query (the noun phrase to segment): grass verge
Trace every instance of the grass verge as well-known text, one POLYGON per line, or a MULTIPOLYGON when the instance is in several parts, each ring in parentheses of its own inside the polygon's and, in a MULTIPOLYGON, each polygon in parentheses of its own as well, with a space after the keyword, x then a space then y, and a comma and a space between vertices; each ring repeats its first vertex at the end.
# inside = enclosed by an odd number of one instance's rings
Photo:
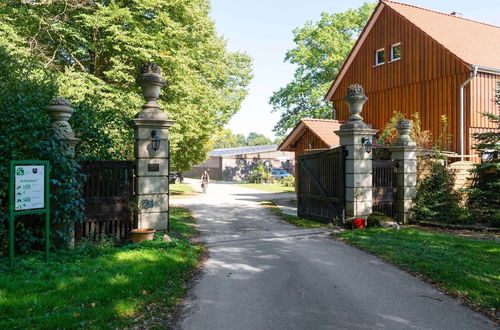
POLYGON ((181 183, 179 184, 171 184, 169 185, 170 193, 170 197, 175 198, 184 197, 188 196, 193 195, 197 192, 196 191, 190 184, 186 183, 181 183))
POLYGON ((295 188, 293 187, 285 187, 278 183, 259 184, 257 183, 242 183, 237 185, 247 188, 265 191, 275 193, 293 193, 295 188))
POLYGON ((413 229, 397 230, 387 229, 369 229, 367 230, 352 230, 335 234, 335 236, 365 250, 370 252, 391 263, 411 272, 421 275, 440 288, 472 306, 481 310, 498 321, 496 313, 500 307, 500 246, 499 242, 463 238, 450 235, 429 232, 413 229))
POLYGON ((289 223, 301 228, 312 228, 329 227, 333 227, 332 223, 327 224, 315 221, 299 218, 299 217, 283 213, 283 211, 272 201, 262 201, 260 204, 268 208, 275 214, 281 217, 281 218, 289 223))
MULTIPOLYGON (((196 268, 203 254, 203 247, 189 244, 188 238, 197 235, 189 210, 184 209, 172 209, 171 214, 171 230, 173 238, 172 242, 150 241, 134 245, 127 245, 119 248, 107 245, 88 244, 75 251, 62 251, 52 254, 49 262, 45 262, 42 255, 17 257, 15 269, 8 267, 7 260, 0 260, 0 329, 23 328, 51 329, 62 328, 123 328, 135 324, 152 326, 151 310, 155 311, 154 316, 159 320, 168 320, 175 307, 181 300, 186 290, 185 282, 189 279, 196 268)), ((164 329, 168 324, 162 323, 164 329)))

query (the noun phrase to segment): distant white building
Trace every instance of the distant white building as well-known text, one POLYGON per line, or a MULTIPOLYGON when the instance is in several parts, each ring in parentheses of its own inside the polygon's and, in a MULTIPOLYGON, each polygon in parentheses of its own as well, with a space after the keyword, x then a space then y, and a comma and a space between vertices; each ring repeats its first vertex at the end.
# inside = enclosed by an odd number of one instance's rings
POLYGON ((210 169, 210 177, 215 180, 236 181, 244 181, 253 167, 260 163, 264 163, 270 167, 275 168, 283 168, 293 174, 294 158, 294 152, 278 151, 278 145, 265 145, 263 146, 254 146, 234 148, 218 149, 214 149, 210 154, 210 158, 201 164, 193 166, 191 170, 185 173, 184 176, 197 178, 200 177, 204 170, 210 169))

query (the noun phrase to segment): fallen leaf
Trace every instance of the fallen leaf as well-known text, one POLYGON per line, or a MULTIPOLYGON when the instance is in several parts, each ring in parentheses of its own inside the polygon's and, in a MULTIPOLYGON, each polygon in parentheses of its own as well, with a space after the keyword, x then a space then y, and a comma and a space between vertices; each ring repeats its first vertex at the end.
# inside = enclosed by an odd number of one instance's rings
POLYGON ((73 317, 75 317, 75 318, 80 316, 80 314, 78 313, 73 313, 73 317))

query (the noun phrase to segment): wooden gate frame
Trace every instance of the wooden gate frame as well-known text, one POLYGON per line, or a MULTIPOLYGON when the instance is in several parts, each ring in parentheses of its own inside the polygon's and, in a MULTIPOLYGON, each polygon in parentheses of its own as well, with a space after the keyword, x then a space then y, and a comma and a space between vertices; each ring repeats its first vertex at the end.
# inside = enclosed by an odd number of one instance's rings
POLYGON ((313 220, 317 220, 322 222, 327 221, 332 222, 335 218, 330 218, 315 214, 310 214, 301 212, 300 204, 304 195, 301 191, 301 169, 303 169, 311 179, 311 180, 320 193, 320 195, 307 195, 308 198, 325 201, 328 203, 336 217, 340 219, 343 222, 345 218, 345 160, 346 152, 344 146, 340 146, 336 148, 305 155, 298 156, 297 161, 299 169, 298 174, 297 200, 298 204, 297 210, 299 217, 305 218, 313 220), (340 196, 333 197, 329 196, 325 188, 321 183, 320 180, 310 167, 306 164, 305 159, 310 158, 316 158, 336 152, 340 154, 339 168, 337 172, 341 173, 338 176, 339 180, 338 184, 342 186, 340 196), (337 204, 335 206, 334 200, 337 204))

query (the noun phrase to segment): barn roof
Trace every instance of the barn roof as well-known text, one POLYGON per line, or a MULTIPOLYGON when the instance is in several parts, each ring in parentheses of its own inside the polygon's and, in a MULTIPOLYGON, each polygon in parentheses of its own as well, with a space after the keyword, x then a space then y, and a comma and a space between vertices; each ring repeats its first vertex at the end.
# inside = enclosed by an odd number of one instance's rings
POLYGON ((383 3, 397 12, 447 49, 468 64, 500 69, 500 27, 468 19, 455 15, 443 13, 422 8, 407 4, 383 0, 383 3))
POLYGON ((215 149, 210 153, 211 158, 212 157, 225 156, 234 155, 247 154, 252 153, 265 152, 276 151, 278 147, 277 145, 263 145, 261 146, 253 146, 233 148, 215 149))
POLYGON ((479 71, 487 72, 491 70, 495 72, 500 72, 500 33, 500 27, 468 19, 455 15, 435 11, 407 4, 385 0, 381 0, 362 31, 355 44, 326 95, 325 99, 330 99, 366 38, 384 8, 389 7, 418 28, 465 63, 469 65, 479 66, 479 71))
POLYGON ((339 137, 333 132, 340 129, 340 125, 344 122, 340 121, 331 119, 324 119, 302 118, 300 121, 287 137, 283 141, 278 148, 281 151, 290 151, 290 147, 302 136, 304 132, 308 129, 318 137, 322 141, 329 147, 339 145, 339 137))

